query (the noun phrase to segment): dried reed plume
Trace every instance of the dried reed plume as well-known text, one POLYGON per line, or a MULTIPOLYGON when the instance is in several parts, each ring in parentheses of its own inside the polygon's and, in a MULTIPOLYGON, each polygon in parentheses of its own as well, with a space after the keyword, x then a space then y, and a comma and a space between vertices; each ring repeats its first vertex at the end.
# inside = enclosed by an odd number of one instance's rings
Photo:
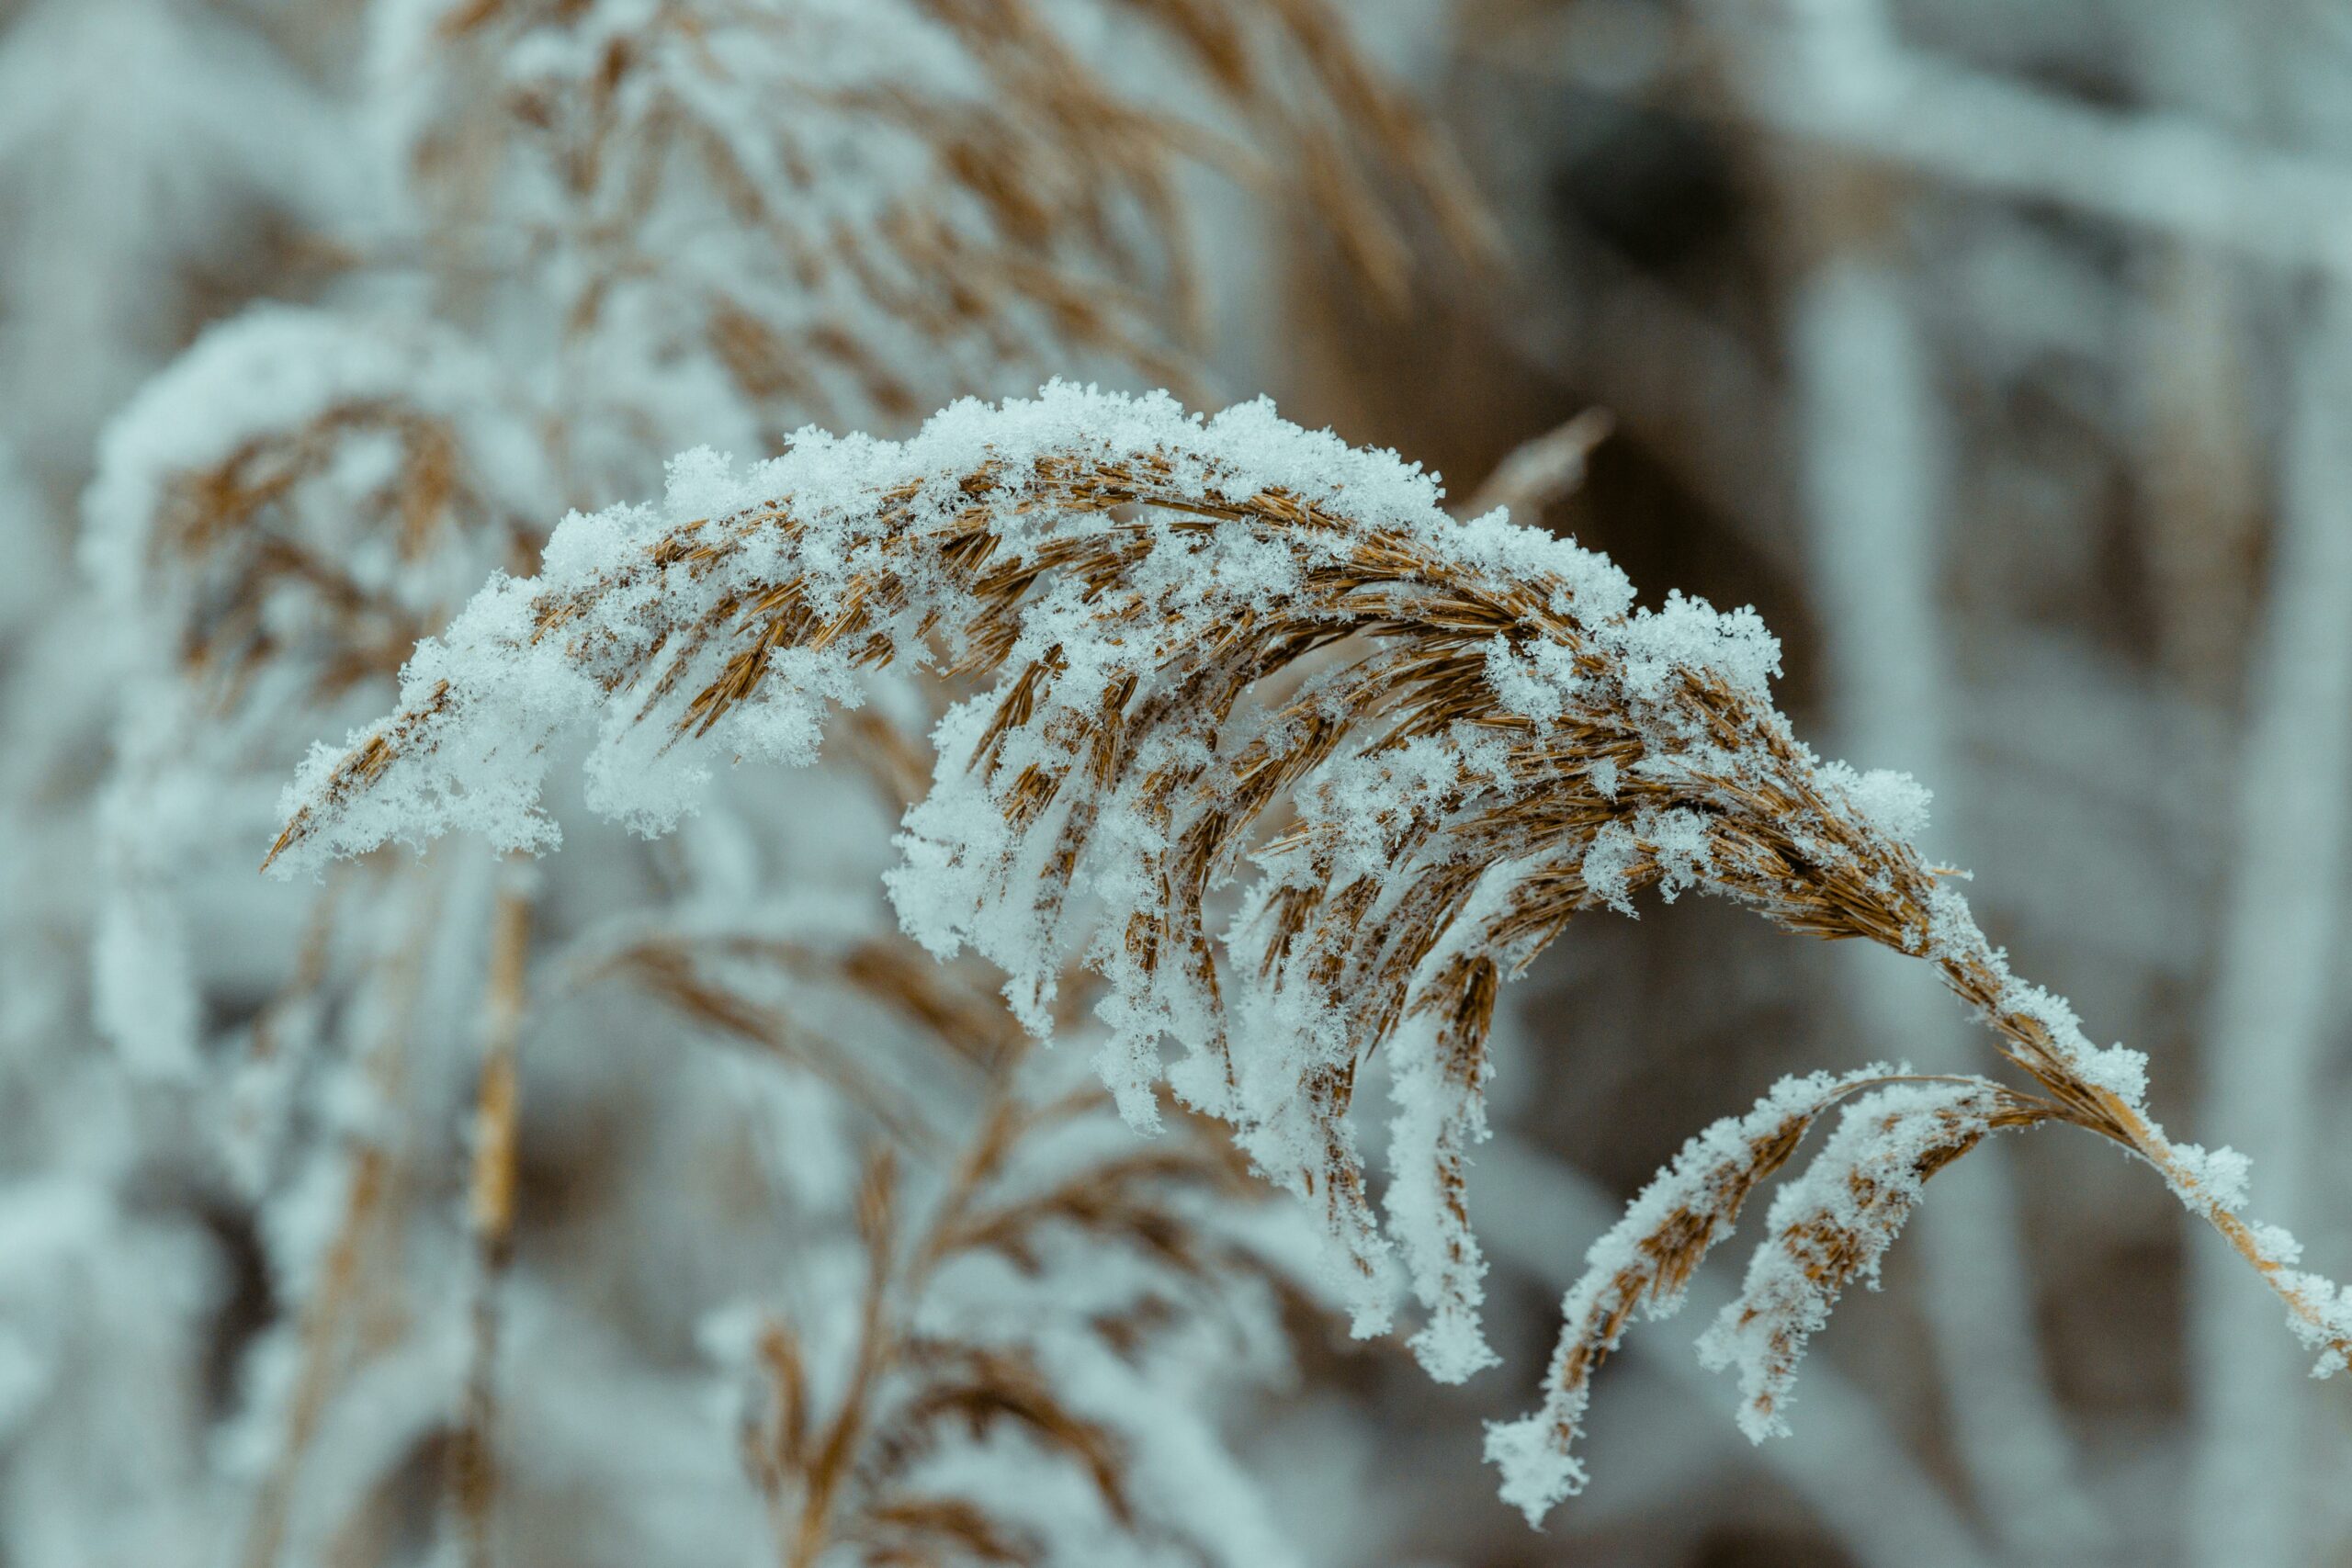
POLYGON ((85 507, 85 564, 148 634, 166 643, 154 661, 221 708, 247 699, 324 707, 362 682, 392 674, 415 639, 441 625, 485 570, 527 568, 536 558, 538 527, 525 508, 548 491, 536 435, 503 390, 494 365, 454 334, 422 323, 268 306, 212 330, 182 361, 148 385, 110 431, 85 507))
POLYGON ((905 929, 942 955, 968 944, 1002 967, 1023 1023, 1047 1033, 1064 963, 1075 954, 1103 978, 1102 1073, 1131 1122, 1156 1123, 1162 1034, 1186 1049, 1165 1077, 1185 1104, 1225 1120, 1262 1173, 1319 1205, 1354 1277, 1358 1332, 1385 1324, 1384 1258, 1395 1247, 1427 1317, 1413 1344, 1433 1374, 1455 1380, 1493 1360, 1476 1326, 1483 1269, 1463 1200, 1467 1148, 1480 1137, 1496 991, 1581 910, 1697 888, 1738 899, 1789 931, 1870 940, 1926 961, 1984 1021, 2030 1089, 1978 1080, 1900 1081, 1888 1070, 1789 1083, 1693 1142, 1590 1255, 1539 1413, 1489 1434, 1509 1497, 1535 1517, 1582 1479, 1570 1452, 1590 1374, 1636 1311, 1669 1311, 1691 1269, 1826 1109, 1860 1093, 1811 1168, 1785 1192, 1738 1304, 1709 1338, 1710 1354, 1742 1365, 1750 1431, 1776 1430, 1795 1357, 1843 1284, 1871 1270, 1928 1177, 1995 1129, 2064 1121, 2143 1157, 2268 1280, 2326 1371, 2352 1353, 2352 1304, 2293 1264, 2291 1240, 2238 1218, 2244 1161, 2167 1140, 2144 1108, 2143 1057, 2090 1044, 2064 1002, 2014 977, 1952 886, 1910 848, 1926 800, 1910 781, 1815 759, 1769 699, 1778 649, 1755 618, 1678 597, 1647 611, 1607 560, 1494 515, 1457 522, 1417 468, 1283 423, 1261 402, 1200 422, 1159 396, 1135 401, 1056 384, 1034 402, 956 405, 904 445, 805 435, 783 457, 738 475, 705 453, 673 464, 668 503, 567 521, 536 579, 495 581, 407 667, 400 712, 303 769, 269 862, 286 874, 401 838, 474 829, 503 848, 548 848, 557 832, 535 805, 558 733, 590 728, 589 804, 650 831, 675 824, 719 760, 813 758, 830 709, 856 703, 865 669, 922 662, 978 688, 941 722, 931 792, 907 815, 892 888, 905 929), (1349 1116, 1362 1068, 1385 1051, 1395 1107, 1385 1230, 1375 1215, 1349 1116), (1237 884, 1221 944, 1209 932, 1217 890, 1237 884))
POLYGON ((452 7, 413 51, 437 105, 413 139, 412 173, 462 252, 481 233, 518 231, 533 256, 564 259, 548 276, 569 335, 709 358, 776 438, 808 419, 910 421, 945 397, 997 383, 990 370, 1093 354, 1163 380, 1189 381, 1207 312, 1189 180, 1212 168, 1319 222, 1381 296, 1401 301, 1418 265, 1408 227, 1433 229, 1465 261, 1491 262, 1498 244, 1464 169, 1409 99, 1366 63, 1330 0, 1110 0, 1076 17, 1119 41, 1107 61, 1079 47, 1070 18, 1024 0, 881 0, 778 7, 696 0, 630 7, 485 0, 452 7))
POLYGON ((488 570, 526 570, 537 558, 537 517, 552 494, 537 435, 508 399, 493 364, 452 333, 420 323, 270 306, 217 327, 141 391, 110 429, 85 503, 82 555, 119 623, 134 630, 113 770, 101 805, 104 921, 95 998, 100 1028, 140 1063, 185 1075, 197 1062, 199 1007, 177 899, 193 870, 258 804, 256 791, 322 723, 372 709, 416 638, 440 626, 488 570))
POLYGON ((745 1468, 765 1502, 779 1564, 805 1568, 842 1545, 878 1563, 954 1557, 1018 1565, 1064 1560, 1069 1548, 1028 1514, 1051 1487, 981 1486, 939 1463, 943 1451, 1012 1431, 1080 1485, 1104 1529, 1142 1542, 1178 1541, 1201 1562, 1248 1562, 1216 1523, 1175 1502, 1151 1474, 1153 1439, 1188 1417, 1110 1367, 1148 1361, 1155 1347, 1256 1289, 1286 1302, 1297 1293, 1228 1220, 1251 1209, 1255 1190, 1239 1158, 1205 1121, 1171 1105, 1172 1136, 1148 1146, 1101 1135, 1110 1101, 1098 1086, 1068 1087, 1052 1058, 1040 1058, 973 964, 939 964, 896 933, 803 940, 772 931, 675 928, 629 935, 593 957, 583 979, 624 979, 657 998, 705 1036, 752 1047, 825 1084, 881 1129, 853 1207, 863 1270, 854 1292, 807 1292, 808 1324, 774 1306, 740 1326, 751 1387, 737 1436, 745 1468), (993 1326, 959 1271, 978 1264, 1055 1291, 1061 1269, 1086 1274, 1077 1337, 1040 1334, 1035 1306, 993 1326), (929 1055, 903 1084, 885 1078, 808 1014, 820 990, 854 999, 865 1055, 875 1055, 873 1019, 893 1016, 929 1055), (962 1103, 925 1108, 922 1083, 944 1078, 962 1103), (840 1377, 811 1371, 812 1344, 846 1363, 840 1377), (778 987, 802 1004, 790 1018, 770 999, 778 987), (943 1108, 961 1118, 954 1141, 942 1140, 943 1108))

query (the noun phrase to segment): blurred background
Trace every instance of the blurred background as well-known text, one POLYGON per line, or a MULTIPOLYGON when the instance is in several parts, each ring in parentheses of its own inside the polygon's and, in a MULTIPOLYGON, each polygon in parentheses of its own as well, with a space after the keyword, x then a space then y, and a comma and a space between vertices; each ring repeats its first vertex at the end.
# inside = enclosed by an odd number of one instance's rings
MULTIPOLYGON (((2023 974, 2072 998, 2092 1035, 2148 1052, 2155 1110, 2183 1134, 2255 1156, 2255 1211, 2296 1231, 2323 1272, 2352 1268, 2352 1116, 2340 953, 2352 770, 2352 6, 2308 0, 1376 0, 1343 13, 1370 70, 1428 115, 1459 163, 1374 151, 1329 200, 1285 191, 1329 146, 1269 134, 1256 175, 1188 168, 1174 187, 1203 269, 1198 330, 1165 357, 1067 310, 1022 350, 824 396, 783 380, 725 401, 682 371, 654 415, 581 414, 537 524, 652 490, 667 452, 705 439, 748 456, 808 419, 900 434, 957 391, 1017 392, 1057 370, 1158 386, 1174 359, 1195 404, 1271 393, 1287 417, 1426 462, 1465 496, 1514 448, 1597 408, 1609 425, 1543 524, 1613 557, 1643 591, 1755 605, 1783 642, 1782 705, 1823 753, 1914 773, 1936 793, 1927 852, 1971 873, 1978 918, 2023 974), (1380 245, 1351 233, 1348 202, 1379 209, 1380 245)), ((0 5, 0 1565, 236 1560, 211 1548, 249 1348, 289 1310, 269 1278, 266 1213, 201 1147, 223 1103, 203 1088, 304 966, 300 908, 242 882, 300 745, 384 707, 386 666, 267 739, 243 717, 197 773, 240 778, 233 805, 171 784, 196 743, 130 737, 192 634, 147 581, 94 479, 226 464, 271 416, 245 408, 188 453, 124 412, 164 375, 186 421, 243 402, 263 372, 182 373, 189 345, 266 300, 313 310, 432 309, 511 370, 542 352, 487 304, 504 287, 589 292, 580 271, 477 241, 533 197, 486 176, 481 66, 402 74, 401 49, 471 39, 466 6, 329 0, 11 0, 0 5), (179 1068, 157 1074, 108 1016, 107 985, 135 998, 183 992, 179 1068), (182 935, 162 957, 117 942, 115 980, 92 979, 95 932, 169 904, 182 935), (124 914, 108 890, 167 852, 108 815, 223 846, 184 856, 124 914)), ((1530 1534, 1478 1462, 1477 1423, 1521 1409, 1585 1247, 1685 1136, 1796 1070, 1901 1057, 1927 1070, 1982 1066, 1986 1044, 1927 976, 1889 954, 1799 943, 1732 908, 1689 901, 1582 922, 1508 996, 1494 1140, 1473 1176, 1502 1370, 1439 1390, 1394 1348, 1306 1329, 1296 1382, 1231 1406, 1232 1436, 1307 1562, 1652 1565, 2280 1564, 2352 1562, 2352 1405, 2308 1372, 2263 1286, 2111 1148, 2052 1134, 1985 1150, 1939 1179, 1878 1294, 1849 1302, 1806 1371, 1790 1438, 1751 1450, 1688 1348, 1738 1261, 1718 1258, 1683 1323, 1636 1336, 1597 1388, 1591 1490, 1530 1534)), ((601 1201, 572 1169, 648 1088, 636 1070, 561 1080, 563 1116, 526 1131, 525 1266, 534 1191, 565 1216, 601 1201)), ((1117 27, 1170 28, 1169 4, 1044 6, 1120 87, 1216 130, 1241 112, 1125 53, 1117 27)), ((465 1075, 420 1069, 412 1102, 462 1139, 465 1075)), ((287 1561, 407 1561, 400 1530, 339 1557, 295 1529, 287 1561)), ((582 1309, 630 1346, 643 1308, 614 1286, 582 1309)), ((933 69, 909 32, 859 69, 933 69)), ((609 1541, 518 1551, 514 1561, 607 1561, 609 1541)), ((623 352, 601 347, 528 374, 558 384, 623 352)), ((431 1511, 414 1479, 378 1486, 379 1509, 431 1511)), ((648 1528, 626 1560, 688 1560, 648 1528)), ((460 590, 505 559, 503 543, 454 572, 460 590)), ((622 7, 546 4, 542 27, 622 7)), ((1320 74, 1339 123, 1367 111, 1320 74)), ((583 1024, 526 1047, 559 1058, 583 1024)))

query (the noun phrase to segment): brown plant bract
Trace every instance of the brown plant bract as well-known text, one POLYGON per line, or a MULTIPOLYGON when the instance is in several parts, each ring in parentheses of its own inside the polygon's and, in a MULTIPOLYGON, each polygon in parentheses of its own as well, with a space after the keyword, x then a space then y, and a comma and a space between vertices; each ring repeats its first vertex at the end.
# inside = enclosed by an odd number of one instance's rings
MULTIPOLYGON (((1255 983, 1300 995, 1344 1021, 1344 1054, 1297 1086, 1324 1152, 1304 1177, 1343 1235, 1371 1231, 1364 1180, 1344 1122, 1362 1063, 1411 1015, 1443 1020, 1440 1060, 1454 1109, 1434 1151, 1452 1264, 1469 1251, 1460 1156, 1481 1082, 1495 983, 1542 948, 1575 913, 1657 884, 1669 894, 1702 879, 1792 932, 1868 940, 1926 959, 1999 1036, 2001 1053, 2036 1082, 2040 1097, 2001 1091, 2001 1125, 2065 1121, 2132 1149, 2262 1272, 2321 1351, 2351 1350, 2329 1303, 2209 1186, 2201 1164, 2169 1143, 2080 1038, 2062 1003, 2015 980, 1934 869, 1856 807, 1761 697, 1710 668, 1684 664, 1645 696, 1612 661, 1610 625, 1582 619, 1572 583, 1544 574, 1516 578, 1279 488, 1235 492, 1151 454, 1109 459, 1050 451, 874 491, 828 549, 858 567, 820 595, 792 548, 802 526, 788 498, 676 525, 582 588, 542 592, 530 604, 532 645, 553 643, 612 698, 689 744, 760 693, 779 650, 839 648, 863 665, 904 658, 910 626, 954 677, 995 679, 995 718, 971 758, 1021 841, 1067 799, 1034 904, 1050 921, 1113 795, 1165 826, 1168 851, 1148 868, 1161 898, 1129 913, 1120 947, 1141 975, 1171 964, 1218 1010, 1232 988, 1205 933, 1204 897, 1254 847, 1270 881, 1255 983), (1306 784, 1343 742, 1377 760, 1423 737, 1480 735, 1508 747, 1503 778, 1483 774, 1457 747, 1453 782, 1382 811, 1391 885, 1347 869, 1353 824, 1306 784), (1298 588, 1279 602, 1182 614, 1135 577, 1163 540, 1204 540, 1219 529, 1292 553, 1298 588), (1080 585, 1090 637, 1154 650, 1156 682, 1144 696, 1133 673, 1073 694, 1062 649, 1012 662, 1035 600, 1055 582, 1080 585), (1494 648, 1565 649, 1589 700, 1540 721, 1498 703, 1487 671, 1494 648), (1220 751, 1217 738, 1251 691, 1319 653, 1329 661, 1243 743, 1220 751), (1509 891, 1467 933, 1452 931, 1488 867, 1513 866, 1509 891), (1593 886, 1588 855, 1610 831, 1624 834, 1627 856, 1611 886, 1593 886), (1656 823, 1684 812, 1703 827, 1704 854, 1658 842, 1656 823), (1054 747, 1013 767, 1006 738, 1046 723, 1054 747), (625 639, 596 611, 623 592, 636 607, 625 639), (756 544, 778 574, 727 574, 756 544), (917 495, 954 500, 918 521, 917 495)), ((1754 1184, 1786 1157, 1810 1115, 1762 1142, 1712 1210, 1680 1213, 1642 1246, 1660 1265, 1589 1324, 1573 1325, 1561 1375, 1582 1380, 1643 1292, 1680 1279, 1754 1184)), ((338 816, 413 748, 431 750, 437 715, 459 698, 446 685, 378 730, 324 778, 280 834, 273 859, 338 816)), ((1230 1084, 1236 1066, 1216 1010, 1208 1043, 1230 1084)), ((1024 874, 1011 850, 991 872, 1001 890, 1024 874)))

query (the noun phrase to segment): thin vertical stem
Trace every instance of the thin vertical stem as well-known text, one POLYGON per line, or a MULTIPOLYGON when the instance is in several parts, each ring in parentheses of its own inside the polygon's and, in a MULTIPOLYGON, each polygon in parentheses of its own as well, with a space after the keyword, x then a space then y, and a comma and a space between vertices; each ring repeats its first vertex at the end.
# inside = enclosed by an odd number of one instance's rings
POLYGON ((521 863, 510 862, 503 871, 492 917, 484 1014, 483 1051, 477 1092, 469 1190, 469 1222, 477 1260, 470 1310, 470 1351, 459 1421, 451 1445, 447 1479, 451 1508, 460 1534, 467 1568, 486 1568, 492 1562, 497 1476, 495 1451, 498 1408, 496 1366, 501 1327, 500 1288, 512 1259, 516 1201, 520 1032, 524 1012, 533 900, 528 872, 521 863))

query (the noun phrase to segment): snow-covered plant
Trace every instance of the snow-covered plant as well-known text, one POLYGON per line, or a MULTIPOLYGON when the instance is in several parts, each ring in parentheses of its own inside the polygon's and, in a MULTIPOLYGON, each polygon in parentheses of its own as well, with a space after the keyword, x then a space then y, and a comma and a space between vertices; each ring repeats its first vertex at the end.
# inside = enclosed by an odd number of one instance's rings
POLYGON ((2090 1043, 2066 1002, 2014 976, 1950 880, 1912 849, 1928 798, 1909 779, 1816 760, 1770 701, 1779 650, 1756 616, 1676 596, 1647 609, 1608 560, 1496 514, 1456 520, 1417 468, 1287 425, 1262 401, 1193 419, 1164 396, 1135 400, 1056 384, 1033 401, 956 404, 904 444, 803 432, 782 457, 739 470, 705 450, 676 459, 664 502, 566 519, 532 578, 497 578, 408 664, 397 713, 313 757, 290 789, 271 865, 291 874, 387 843, 470 829, 506 850, 548 850, 559 835, 538 802, 562 737, 587 732, 587 804, 646 833, 675 829, 739 760, 812 762, 834 710, 857 706, 878 668, 927 667, 970 690, 939 722, 930 790, 906 815, 889 884, 903 928, 943 959, 969 947, 1006 972, 1005 994, 1026 1030, 1056 1034, 1072 961, 1101 976, 1099 1070, 1131 1124, 1158 1125, 1162 1080, 1182 1104, 1227 1122, 1257 1170, 1318 1206, 1337 1244, 1359 1334, 1386 1325, 1384 1263, 1394 1247, 1426 1317, 1413 1346, 1435 1376, 1459 1380, 1492 1360, 1477 1326, 1484 1270, 1464 1204, 1468 1149, 1480 1136, 1496 991, 1581 911, 1696 889, 1730 897, 1794 933, 1863 938, 1925 961, 1983 1021, 2029 1087, 1887 1070, 1792 1081, 1692 1141, 1587 1259, 1540 1410, 1488 1434, 1508 1498, 1537 1518, 1583 1479, 1572 1452, 1590 1375, 1637 1313, 1671 1313, 1692 1269, 1818 1118, 1845 1102, 1840 1127, 1778 1202, 1741 1296, 1704 1341, 1709 1359, 1740 1366, 1750 1434, 1778 1431, 1795 1360, 1845 1285, 1870 1277, 1928 1177, 1997 1130, 2063 1122, 2103 1135, 2143 1159, 2271 1284, 2325 1372, 2352 1354, 2352 1303, 2296 1263, 2292 1238, 2240 1218, 2245 1160, 2169 1140, 2147 1111, 2143 1057, 2090 1043), (1375 1052, 1389 1058, 1391 1179, 1378 1220, 1349 1116, 1359 1075, 1375 1052))
POLYGON ((617 845, 587 869, 375 857, 315 889, 255 888, 247 863, 281 777, 311 737, 381 711, 408 649, 443 626, 486 574, 535 570, 547 523, 568 504, 642 484, 685 431, 762 446, 813 416, 899 420, 1040 363, 1193 376, 1204 301, 1196 186, 1214 168, 1325 220, 1374 277, 1402 285, 1408 215, 1428 211, 1468 250, 1484 243, 1460 175, 1324 0, 1091 4, 379 0, 356 129, 383 156, 380 184, 351 179, 336 283, 317 304, 261 306, 212 326, 110 424, 83 507, 82 558, 112 625, 116 748, 99 813, 94 1021, 133 1068, 188 1108, 171 1181, 250 1235, 257 1317, 212 1351, 233 1375, 225 1409, 156 1471, 157 1520, 195 1561, 318 1562, 414 1527, 415 1472, 440 1470, 432 1542, 475 1563, 562 1531, 739 1551, 765 1512, 780 1559, 1282 1562, 1288 1553, 1224 1430, 1229 1404, 1283 1377, 1288 1220, 1197 1125, 1142 1153, 1067 1056, 1031 1053, 1001 1002, 960 984, 875 919, 874 857, 888 834, 867 784, 910 788, 930 694, 902 683, 843 729, 848 765, 812 775, 783 829, 718 802, 675 855, 617 845), (551 1205, 532 1184, 563 1138, 533 1127, 535 1099, 640 1128, 650 1149, 551 1205), (641 1081, 629 1030, 571 1021, 622 992, 668 1004, 662 1028, 736 1046, 641 1081), (639 1323, 604 1311, 612 1286, 671 1242, 722 1246, 741 1260, 724 1282, 663 1279, 639 1323), (684 1409, 662 1474, 613 1473, 615 1410, 684 1409), (554 1527, 545 1501, 579 1490, 598 1500, 554 1527), (605 1221, 594 1242, 566 1249, 575 1207, 605 1221), (754 1197, 715 1175, 752 1151, 754 1197), (536 1038, 560 1028, 571 1050, 524 1065, 536 1038), (712 1382, 754 1393, 711 1419, 712 1382))
POLYGON ((2155 1055, 2146 1103, 2259 1157, 2258 1208, 2330 1254, 2352 1186, 2336 948, 2352 761, 2352 358, 2341 8, 1801 0, 0 0, 0 1557, 9 1568, 1283 1561, 1516 1560, 1533 1551, 1446 1426, 1520 1414, 1510 1378, 1433 1392, 1402 1341, 1451 1379, 1565 1327, 1536 1411, 1493 1432, 1510 1500, 1539 1512, 1608 1452, 1561 1550, 1745 1562, 1764 1542, 1876 1568, 2318 1562, 2341 1552, 2346 1434, 2261 1280, 2322 1339, 2343 1308, 2233 1202, 2242 1162, 2164 1143, 2128 1069, 1984 953, 1972 920, 2155 1055), (572 618, 428 645, 467 703, 518 656, 586 671, 435 721, 351 821, 427 777, 515 791, 424 812, 562 825, 560 855, 376 850, 284 883, 253 874, 305 750, 396 708, 401 667, 498 572, 572 618), (1249 414, 1207 438, 1061 389, 1074 446, 1035 412, 976 415, 957 450, 795 438, 805 423, 902 438, 958 397, 1023 393, 1051 375, 1218 405, 1253 390, 1477 482, 1449 512, 1568 526, 1644 582, 1758 604, 1789 640, 1783 678, 1739 617, 1642 611, 1540 541, 1465 553, 1425 491, 1384 520, 1363 466, 1278 500, 1249 414), (799 448, 774 485, 692 458, 655 513, 570 525, 624 542, 541 561, 556 520, 659 491, 662 459, 698 444, 752 457, 799 448), (1435 257, 1489 244, 1423 101, 1464 140, 1513 261, 1472 281, 1435 257), (1824 749, 1934 782, 1930 829, 1902 786, 1780 750, 1768 702, 1824 749), (1688 882, 1861 943, 1826 950, 1685 898, 1688 882), (1804 1361, 1838 1295, 1882 1267, 1896 1297, 1804 1361), (1647 922, 1587 920, 1505 987, 1566 906, 1623 901, 1647 922), (1940 972, 2019 1064, 1984 1068, 1968 1009, 1932 1005, 1940 972), (1719 1464, 1713 1405, 1780 1441, 1719 1464), (627 576, 628 550, 700 520, 678 558, 627 576), (1351 1318, 1399 1342, 1327 1359, 1317 1343, 1351 1318), (1686 1305, 1702 1352, 1632 1324, 1686 1305), (1754 1259, 1702 1265, 1747 1214, 1754 1259), (2121 1143, 2002 1135, 2064 1120, 2121 1143), (1509 439, 1596 409, 1493 468, 1509 439))
POLYGON ((905 424, 959 393, 1003 389, 1007 367, 1140 370, 1157 379, 1193 378, 1206 306, 1195 192, 1215 170, 1321 218, 1364 270, 1394 294, 1414 266, 1398 220, 1427 212, 1467 252, 1489 243, 1466 181, 1396 90, 1367 67, 1329 0, 1093 0, 1081 4, 1006 0, 392 0, 379 9, 376 73, 388 90, 384 130, 413 199, 459 280, 498 303, 501 332, 529 331, 583 471, 606 476, 612 449, 662 457, 694 439, 766 448, 804 422, 905 424))
POLYGON ((797 1123, 779 1118, 767 1146, 797 1203, 828 1213, 828 1231, 764 1292, 713 1316, 707 1337, 720 1364, 743 1381, 737 1425, 745 1464, 764 1502, 782 1562, 803 1564, 846 1542, 873 1561, 1151 1562, 1161 1549, 1238 1568, 1291 1556, 1203 1413, 1202 1368, 1223 1364, 1225 1383, 1278 1373, 1285 1354, 1272 1308, 1301 1291, 1279 1258, 1298 1252, 1295 1219, 1258 1201, 1226 1142, 1182 1115, 1170 1139, 1138 1145, 1073 1058, 1035 1052, 978 976, 939 964, 887 929, 844 938, 835 910, 824 924, 639 934, 616 944, 591 970, 633 980, 706 1033, 788 1063, 775 1088, 809 1079, 833 1092, 802 1099, 797 1123), (806 1124, 823 1107, 849 1108, 891 1132, 853 1183, 806 1124), (833 1037, 834 1017, 857 1023, 855 1041, 833 1037))
POLYGON ((417 637, 442 625, 484 572, 536 559, 538 513, 557 493, 537 435, 488 358, 437 323, 352 318, 315 310, 263 307, 220 326, 140 394, 109 428, 86 507, 81 553, 116 620, 138 640, 127 656, 139 674, 118 731, 118 760, 102 812, 107 870, 96 1001, 101 1026, 138 1061, 185 1072, 197 1059, 198 1007, 175 886, 216 862, 269 808, 269 777, 296 722, 371 702, 417 637))

